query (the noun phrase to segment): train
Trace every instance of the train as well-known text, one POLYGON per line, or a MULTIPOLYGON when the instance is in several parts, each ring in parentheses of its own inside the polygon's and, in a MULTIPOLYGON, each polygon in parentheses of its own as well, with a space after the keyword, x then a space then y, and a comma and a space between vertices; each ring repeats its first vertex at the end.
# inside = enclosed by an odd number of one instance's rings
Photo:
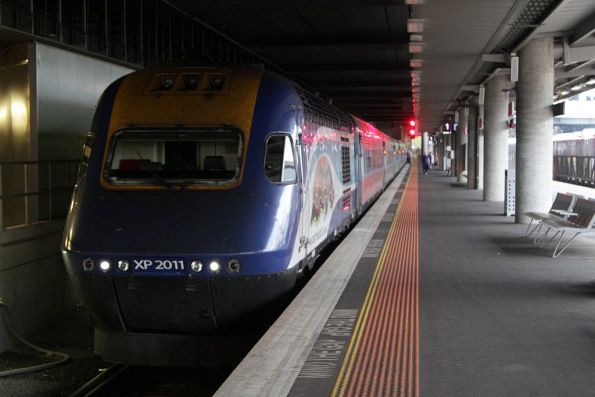
POLYGON ((595 129, 588 128, 577 132, 554 134, 553 139, 553 179, 562 182, 591 187, 595 187, 595 129))
POLYGON ((357 221, 406 163, 406 145, 279 74, 257 68, 212 66, 159 68, 136 71, 112 83, 101 96, 83 147, 81 164, 66 221, 61 252, 72 285, 94 320, 94 350, 107 361, 147 365, 192 365, 201 357, 218 355, 211 350, 216 338, 230 328, 241 329, 242 320, 292 289, 300 275, 312 268, 320 251, 357 221))

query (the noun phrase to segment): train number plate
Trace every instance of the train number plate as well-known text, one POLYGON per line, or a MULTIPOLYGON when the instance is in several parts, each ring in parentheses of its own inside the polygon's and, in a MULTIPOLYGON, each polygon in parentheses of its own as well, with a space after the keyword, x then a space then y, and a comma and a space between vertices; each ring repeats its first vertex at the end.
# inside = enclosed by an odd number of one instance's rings
POLYGON ((173 273, 186 271, 186 265, 184 260, 168 259, 133 259, 131 264, 134 272, 164 272, 168 273, 175 272, 173 273))

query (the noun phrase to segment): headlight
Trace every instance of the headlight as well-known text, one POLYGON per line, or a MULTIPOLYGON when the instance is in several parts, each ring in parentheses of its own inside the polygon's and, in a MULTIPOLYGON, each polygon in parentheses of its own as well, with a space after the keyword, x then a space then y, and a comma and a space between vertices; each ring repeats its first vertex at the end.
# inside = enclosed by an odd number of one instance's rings
POLYGON ((220 265, 218 261, 214 260, 209 263, 209 269, 213 272, 219 272, 221 266, 220 265))
POLYGON ((109 260, 103 259, 104 260, 100 260, 99 265, 100 269, 105 272, 107 272, 111 267, 111 263, 109 260))
POLYGON ((94 268, 94 261, 90 258, 86 258, 88 259, 83 260, 82 264, 84 272, 85 271, 92 271, 94 268))
POLYGON ((197 273, 202 271, 203 265, 201 261, 195 260, 191 262, 190 267, 192 271, 197 273))
POLYGON ((239 273, 241 269, 241 265, 239 261, 235 259, 233 259, 229 261, 227 265, 227 268, 230 273, 239 273))
POLYGON ((129 262, 126 260, 119 260, 117 265, 119 270, 123 272, 124 272, 128 271, 129 267, 129 262))

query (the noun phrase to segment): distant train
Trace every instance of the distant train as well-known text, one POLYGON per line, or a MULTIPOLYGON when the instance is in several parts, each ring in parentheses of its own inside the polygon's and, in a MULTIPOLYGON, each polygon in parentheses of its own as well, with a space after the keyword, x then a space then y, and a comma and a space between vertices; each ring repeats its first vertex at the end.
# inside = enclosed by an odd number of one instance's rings
POLYGON ((595 187, 595 129, 587 129, 577 132, 555 134, 553 140, 553 178, 558 181, 580 185, 595 187))
POLYGON ((189 363, 205 345, 206 336, 218 333, 292 288, 301 271, 310 268, 321 249, 347 228, 365 211, 405 164, 405 145, 387 136, 372 125, 345 112, 278 75, 260 69, 214 68, 175 68, 137 71, 109 85, 99 101, 83 151, 82 164, 74 191, 63 240, 63 256, 70 279, 96 322, 95 350, 108 361, 155 365, 189 363))

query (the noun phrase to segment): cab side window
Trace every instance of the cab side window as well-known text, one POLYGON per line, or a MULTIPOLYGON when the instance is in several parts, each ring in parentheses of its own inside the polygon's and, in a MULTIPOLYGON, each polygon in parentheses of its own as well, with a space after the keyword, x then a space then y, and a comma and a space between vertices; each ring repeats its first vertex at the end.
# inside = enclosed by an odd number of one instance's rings
POLYGON ((91 154, 93 143, 94 143, 95 135, 93 132, 88 132, 85 138, 85 141, 82 148, 81 160, 77 176, 77 183, 81 184, 82 179, 85 177, 87 170, 89 161, 91 154))
POLYGON ((292 141, 288 135, 282 134, 273 134, 267 139, 265 148, 264 169, 265 176, 273 183, 282 183, 286 184, 293 183, 297 181, 296 165, 292 141))

